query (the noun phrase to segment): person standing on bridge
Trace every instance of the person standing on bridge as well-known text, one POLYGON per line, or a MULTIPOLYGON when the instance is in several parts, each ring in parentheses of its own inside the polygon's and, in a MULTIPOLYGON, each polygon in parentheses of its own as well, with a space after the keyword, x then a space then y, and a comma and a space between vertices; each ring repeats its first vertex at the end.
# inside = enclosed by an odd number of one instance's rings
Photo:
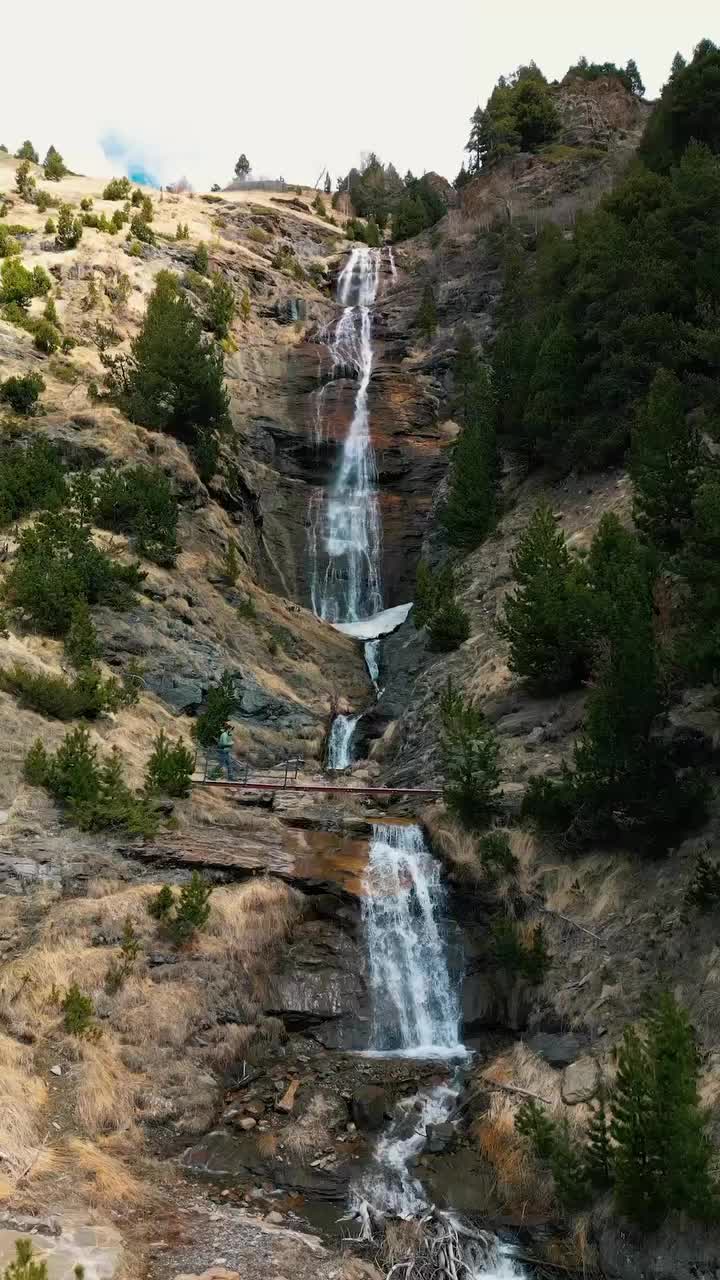
POLYGON ((232 732, 229 725, 226 725, 218 739, 218 754, 220 767, 225 769, 228 781, 232 781, 233 777, 233 764, 232 759, 233 739, 232 732))

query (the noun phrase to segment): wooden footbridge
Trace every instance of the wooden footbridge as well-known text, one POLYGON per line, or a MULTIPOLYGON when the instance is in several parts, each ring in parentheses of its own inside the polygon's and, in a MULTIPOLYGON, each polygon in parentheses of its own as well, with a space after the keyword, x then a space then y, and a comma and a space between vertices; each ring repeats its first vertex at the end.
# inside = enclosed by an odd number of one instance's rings
POLYGON ((224 769, 211 752, 206 755, 203 776, 193 778, 193 785, 231 790, 270 792, 279 790, 304 793, 353 794, 382 797, 409 796, 436 797, 442 795, 442 789, 435 787, 396 787, 365 785, 358 785, 339 779, 350 777, 348 773, 335 774, 325 782, 311 782, 302 780, 301 771, 305 762, 302 758, 288 757, 262 771, 256 770, 247 762, 231 761, 230 777, 217 777, 224 769))

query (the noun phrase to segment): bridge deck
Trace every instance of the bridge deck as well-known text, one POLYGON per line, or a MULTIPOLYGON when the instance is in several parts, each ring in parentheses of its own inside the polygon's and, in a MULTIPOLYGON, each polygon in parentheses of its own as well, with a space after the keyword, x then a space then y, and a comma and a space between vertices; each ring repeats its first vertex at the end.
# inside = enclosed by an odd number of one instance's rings
POLYGON ((435 788, 364 786, 333 784, 300 783, 279 781, 251 781, 209 780, 195 779, 192 785, 199 786, 246 790, 310 792, 360 794, 384 796, 406 795, 415 796, 440 796, 443 789, 435 788))

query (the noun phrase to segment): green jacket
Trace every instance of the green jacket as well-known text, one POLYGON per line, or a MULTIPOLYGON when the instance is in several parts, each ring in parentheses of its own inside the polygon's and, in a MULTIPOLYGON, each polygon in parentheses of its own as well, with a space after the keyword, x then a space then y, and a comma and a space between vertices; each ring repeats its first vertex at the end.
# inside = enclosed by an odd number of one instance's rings
POLYGON ((219 735, 218 744, 221 749, 231 749, 233 745, 233 738, 231 733, 229 730, 225 730, 219 735))

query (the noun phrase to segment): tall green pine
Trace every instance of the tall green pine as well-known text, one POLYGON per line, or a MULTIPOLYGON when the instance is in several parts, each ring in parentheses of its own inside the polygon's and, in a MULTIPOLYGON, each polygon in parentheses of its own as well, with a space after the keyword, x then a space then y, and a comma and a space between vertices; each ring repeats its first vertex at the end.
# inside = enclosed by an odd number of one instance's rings
POLYGON ((674 373, 660 369, 655 376, 648 395, 639 412, 632 438, 630 471, 634 487, 633 514, 638 531, 662 551, 673 552, 682 543, 692 520, 692 509, 700 478, 701 453, 698 433, 686 418, 682 387, 674 373))
POLYGON ((442 512, 441 519, 452 545, 469 549, 479 545, 495 525, 497 516, 497 449, 495 425, 496 401, 490 373, 486 367, 479 367, 465 393, 466 415, 463 427, 454 449, 447 502, 442 512))

